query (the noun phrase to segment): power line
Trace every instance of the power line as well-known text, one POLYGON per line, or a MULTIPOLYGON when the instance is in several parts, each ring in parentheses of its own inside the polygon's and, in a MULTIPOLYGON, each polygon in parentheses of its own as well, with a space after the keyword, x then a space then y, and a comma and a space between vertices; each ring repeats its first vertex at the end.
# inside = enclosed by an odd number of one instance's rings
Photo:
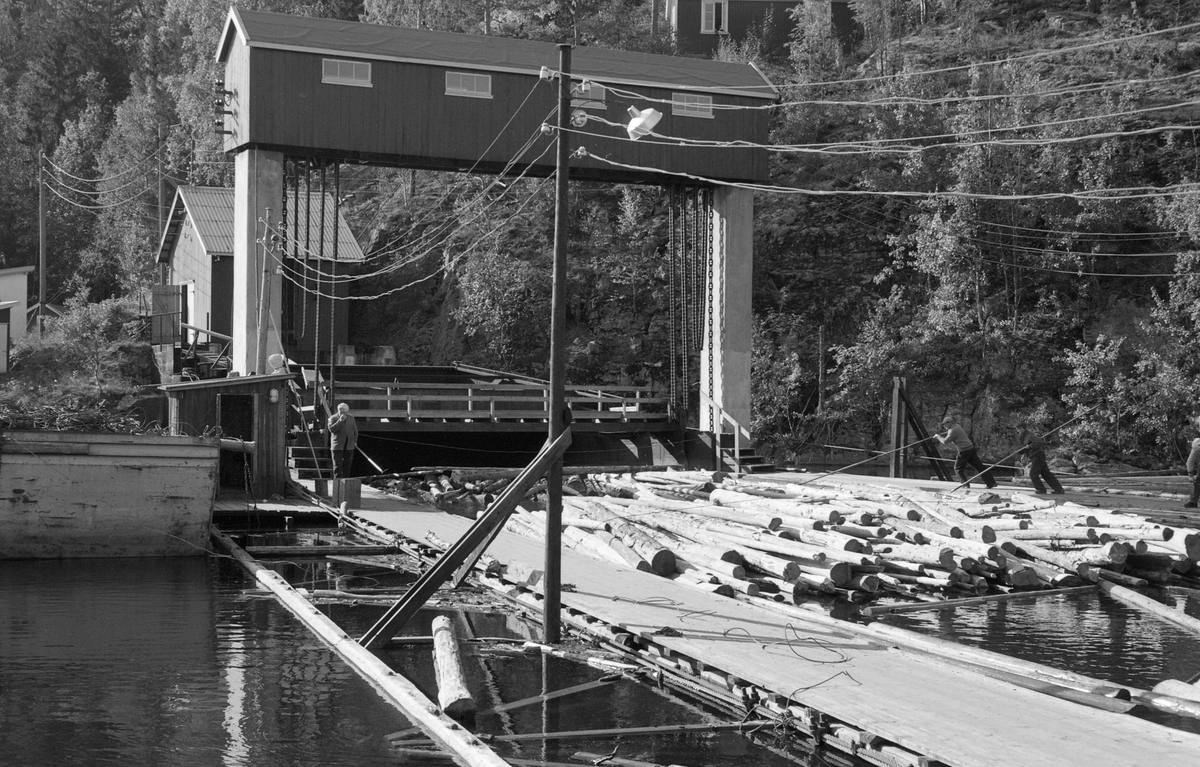
MULTIPOLYGON (((1088 234, 1104 235, 1110 238, 1118 238, 1129 234, 1129 239, 1120 240, 1086 237, 1074 238, 1080 242, 1089 242, 1113 244, 1145 240, 1156 240, 1174 236, 1187 236, 1187 232, 1171 231, 1158 234, 1136 235, 1129 233, 1114 233, 1092 232, 1088 234)), ((1062 230, 1048 230, 1002 224, 973 218, 966 221, 973 225, 1037 232, 1047 234, 1060 234, 1074 236, 1077 232, 1062 230)), ((908 220, 880 211, 863 211, 869 214, 891 220, 901 224, 907 224, 908 220)), ((1101 254, 1089 253, 1089 255, 1160 256, 1176 255, 1172 253, 1130 254, 1101 254)), ((850 204, 862 207, 860 202, 851 199, 850 204)), ((1031 239, 1039 239, 1028 235, 1013 235, 1031 239)), ((900 201, 910 207, 916 207, 909 201, 900 201)), ((875 227, 880 231, 892 234, 889 230, 875 227)), ((860 224, 870 226, 854 219, 850 219, 860 224)), ((847 215, 838 209, 838 215, 847 215)))
POLYGON ((342 296, 329 294, 300 283, 304 280, 304 275, 299 273, 270 249, 266 250, 297 287, 312 295, 337 300, 372 300, 385 297, 402 291, 447 272, 455 266, 467 255, 493 234, 505 226, 514 218, 537 196, 542 186, 554 177, 549 176, 540 180, 534 190, 530 193, 513 214, 479 237, 465 248, 448 263, 427 275, 400 286, 389 289, 376 294, 361 296, 342 296))
MULTIPOLYGON (((490 200, 486 206, 475 211, 474 217, 464 219, 454 219, 453 223, 443 223, 437 235, 439 239, 429 244, 429 237, 417 245, 425 250, 388 264, 372 272, 356 275, 339 275, 326 272, 303 261, 297 261, 305 270, 306 274, 316 274, 333 282, 338 281, 348 282, 367 279, 385 275, 417 262, 447 243, 454 234, 480 219, 494 206, 499 204, 512 186, 511 184, 503 193, 490 200)), ((517 182, 521 181, 532 165, 537 163, 549 150, 552 145, 548 145, 541 155, 531 163, 516 177, 512 181, 513 186, 517 182)), ((293 247, 311 257, 320 259, 318 253, 293 242, 293 247)), ((490 185, 480 193, 479 197, 483 197, 490 185)), ((280 234, 272 229, 268 225, 268 229, 274 234, 280 234)), ((399 250, 393 250, 388 253, 395 253, 399 250)))
MULTIPOLYGON (((767 110, 801 106, 887 107, 900 106, 941 106, 958 103, 975 103, 1010 99, 1014 100, 1090 94, 1116 88, 1164 83, 1200 76, 1200 71, 1191 71, 1181 74, 1163 77, 1116 80, 1045 91, 1032 91, 1025 93, 1007 93, 927 98, 904 96, 891 96, 865 100, 804 99, 752 105, 746 104, 711 103, 712 110, 743 111, 767 110)), ((605 85, 606 90, 610 93, 633 101, 674 104, 673 99, 655 97, 618 87, 605 85)))
MULTIPOLYGON (((1191 101, 1132 110, 1031 124, 971 130, 954 133, 879 139, 866 139, 854 142, 829 142, 788 145, 778 144, 764 144, 742 140, 726 141, 685 138, 650 132, 647 137, 632 140, 626 136, 612 136, 568 128, 571 133, 585 137, 670 146, 686 146, 733 149, 737 148, 758 149, 782 153, 802 153, 843 155, 889 153, 912 154, 939 148, 964 148, 980 146, 1037 146, 1088 141, 1174 131, 1186 131, 1200 129, 1200 125, 1169 125, 1127 130, 1119 130, 1073 136, 1041 137, 1026 139, 1009 139, 997 138, 978 142, 956 141, 910 146, 910 142, 940 139, 956 139, 965 136, 1001 133, 1047 128, 1093 121, 1099 121, 1182 107, 1200 105, 1200 99, 1191 101)), ((626 126, 594 115, 588 115, 589 120, 625 130, 626 126)))
POLYGON ((783 87, 807 88, 890 81, 901 78, 914 77, 968 70, 979 67, 1009 64, 1020 61, 1026 61, 1046 58, 1123 43, 1155 36, 1191 30, 1200 27, 1200 22, 1187 24, 1120 37, 1051 50, 1044 50, 1005 58, 948 67, 864 78, 789 84, 783 87))
POLYGON ((155 159, 158 154, 169 146, 165 143, 159 145, 147 156, 135 162, 124 170, 118 171, 110 176, 95 178, 88 178, 76 176, 57 164, 47 155, 41 153, 41 159, 58 172, 74 180, 92 183, 100 183, 115 180, 126 174, 138 171, 138 166, 155 159))
POLYGON ((943 198, 997 200, 1052 200, 1067 199, 1109 201, 1177 196, 1176 195, 1200 192, 1200 183, 1177 184, 1160 187, 1135 187, 1100 189, 1081 192, 1063 192, 1020 194, 995 194, 947 191, 863 190, 826 190, 718 180, 694 174, 620 162, 591 153, 582 147, 576 151, 585 156, 614 167, 646 173, 690 179, 704 183, 763 192, 815 196, 871 196, 913 198, 943 198))

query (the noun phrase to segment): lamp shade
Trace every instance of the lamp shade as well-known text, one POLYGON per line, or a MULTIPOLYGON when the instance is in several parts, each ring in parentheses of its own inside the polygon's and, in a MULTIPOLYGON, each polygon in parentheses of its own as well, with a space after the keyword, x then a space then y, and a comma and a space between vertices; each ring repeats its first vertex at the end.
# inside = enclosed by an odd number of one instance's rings
POLYGON ((647 108, 640 111, 631 106, 628 110, 632 119, 627 126, 627 132, 631 140, 635 140, 650 133, 662 118, 662 113, 652 108, 647 108))

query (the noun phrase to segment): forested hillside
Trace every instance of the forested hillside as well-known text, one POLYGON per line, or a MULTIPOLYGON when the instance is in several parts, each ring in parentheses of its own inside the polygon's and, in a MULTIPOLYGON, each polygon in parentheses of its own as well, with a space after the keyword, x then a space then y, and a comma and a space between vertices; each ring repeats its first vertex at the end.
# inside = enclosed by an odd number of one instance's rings
MULTIPOLYGON (((879 446, 886 431, 893 376, 903 376, 928 425, 949 411, 963 416, 986 451, 1007 453, 1021 419, 1049 428, 1071 421, 1059 434, 1069 453, 1149 466, 1177 463, 1200 408, 1200 250, 1200 108, 1200 0, 1170 2, 919 0, 851 0, 860 29, 854 46, 842 46, 817 0, 795 6, 796 28, 788 46, 770 49, 751 40, 723 47, 719 56, 756 62, 780 89, 772 130, 772 189, 755 194, 755 434, 782 460, 811 455, 827 444, 879 446)), ((232 167, 211 130, 212 56, 229 4, 215 0, 0 0, 0 259, 5 267, 36 263, 39 156, 49 192, 49 298, 103 318, 108 337, 88 342, 87 380, 119 371, 130 377, 128 344, 114 346, 153 276, 162 202, 177 184, 228 184, 232 167)), ((550 183, 525 179, 501 186, 467 175, 352 168, 341 177, 348 215, 370 257, 389 266, 358 285, 352 311, 358 344, 396 346, 400 361, 414 364, 459 361, 544 375, 546 358, 553 209, 550 183)), ((669 291, 663 256, 669 235, 669 191, 575 183, 571 193, 569 378, 577 382, 664 382, 669 291)), ((258 0, 245 8, 656 52, 674 52, 665 22, 651 35, 651 0, 477 4, 453 0, 258 0)), ((43 370, 82 324, 76 321, 15 353, 16 367, 38 368, 42 384, 71 377, 43 370)))

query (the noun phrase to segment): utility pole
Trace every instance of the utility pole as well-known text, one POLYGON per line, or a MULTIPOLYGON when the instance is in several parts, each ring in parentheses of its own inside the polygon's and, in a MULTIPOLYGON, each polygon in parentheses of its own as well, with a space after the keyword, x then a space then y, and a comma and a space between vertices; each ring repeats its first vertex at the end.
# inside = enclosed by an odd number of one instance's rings
POLYGON ((46 221, 46 215, 47 203, 45 191, 45 184, 43 176, 45 159, 44 153, 39 146, 38 165, 38 198, 39 202, 38 217, 39 241, 39 293, 37 317, 37 330, 39 338, 42 336, 44 327, 44 316, 46 303, 47 281, 46 275, 47 261, 46 252, 47 248, 46 221))
POLYGON ((825 389, 825 369, 824 364, 826 351, 825 334, 825 327, 823 323, 818 329, 817 358, 817 386, 818 390, 817 413, 821 415, 824 411, 825 389))
MULTIPOLYGON (((548 430, 551 443, 565 431, 565 390, 566 274, 569 139, 568 131, 571 100, 570 65, 572 44, 558 44, 560 56, 559 75, 559 98, 557 126, 556 197, 553 252, 548 411, 548 430)), ((553 462, 547 474, 548 498, 545 557, 545 584, 543 606, 544 641, 548 644, 561 642, 561 535, 563 460, 560 456, 553 462)))

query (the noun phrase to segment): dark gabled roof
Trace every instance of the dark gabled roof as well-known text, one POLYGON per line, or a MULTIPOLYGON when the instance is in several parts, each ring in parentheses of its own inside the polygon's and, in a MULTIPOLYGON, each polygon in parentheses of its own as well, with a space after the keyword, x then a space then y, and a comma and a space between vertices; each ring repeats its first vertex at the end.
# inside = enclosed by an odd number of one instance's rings
MULTIPOLYGON (((160 263, 167 261, 184 220, 189 218, 205 252, 211 255, 232 256, 234 248, 234 217, 235 189, 219 187, 180 186, 177 191, 160 244, 158 259, 160 263)), ((345 219, 337 215, 332 194, 325 194, 325 208, 321 208, 321 194, 311 195, 307 208, 311 208, 312 228, 309 232, 306 210, 300 210, 298 222, 288 222, 288 233, 299 232, 301 242, 308 241, 309 258, 334 259, 334 232, 338 230, 337 261, 362 261, 364 255, 345 219), (322 230, 325 234, 323 250, 320 245, 322 230), (323 214, 324 228, 320 222, 323 214), (308 230, 307 241, 303 236, 308 230)))
MULTIPOLYGON (((560 52, 555 44, 501 37, 464 34, 249 11, 232 7, 217 51, 217 61, 224 61, 235 33, 246 46, 290 50, 366 59, 446 65, 481 70, 515 72, 537 75, 543 66, 557 71, 560 52)), ((769 82, 753 65, 702 59, 677 57, 589 47, 572 48, 571 74, 605 83, 694 90, 772 99, 778 94, 769 82)))

